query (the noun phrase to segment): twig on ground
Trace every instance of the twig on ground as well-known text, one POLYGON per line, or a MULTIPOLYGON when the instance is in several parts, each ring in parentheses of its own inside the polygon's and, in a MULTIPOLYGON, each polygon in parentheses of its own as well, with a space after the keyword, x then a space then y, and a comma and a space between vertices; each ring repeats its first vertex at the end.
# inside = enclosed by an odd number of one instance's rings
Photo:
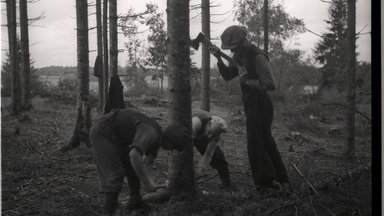
MULTIPOLYGON (((204 179, 200 181, 198 181, 198 185, 199 184, 209 181, 214 178, 218 176, 218 174, 214 174, 214 175, 208 178, 204 179)), ((197 180, 201 178, 202 177, 204 176, 201 176, 197 178, 197 180)))
POLYGON ((316 189, 305 177, 302 173, 297 167, 295 164, 291 163, 291 164, 294 169, 300 176, 305 182, 314 192, 317 196, 320 196, 319 192, 316 189))
POLYGON ((333 216, 338 216, 334 213, 328 208, 327 207, 320 204, 321 208, 322 207, 326 210, 333 216))
POLYGON ((309 197, 310 205, 313 211, 315 216, 317 216, 318 215, 315 208, 314 207, 312 200, 312 198, 309 194, 309 197))
POLYGON ((30 149, 41 155, 44 153, 38 151, 32 146, 27 142, 24 142, 25 145, 30 149))

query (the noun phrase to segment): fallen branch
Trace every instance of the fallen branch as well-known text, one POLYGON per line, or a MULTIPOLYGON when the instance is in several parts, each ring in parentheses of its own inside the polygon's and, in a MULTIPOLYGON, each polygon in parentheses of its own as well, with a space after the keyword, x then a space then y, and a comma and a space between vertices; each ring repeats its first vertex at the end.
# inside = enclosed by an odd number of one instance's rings
POLYGON ((310 205, 312 209, 315 216, 319 216, 318 215, 314 207, 311 196, 309 196, 310 205))
POLYGON ((208 181, 218 176, 218 174, 214 174, 214 175, 208 178, 204 179, 200 181, 198 181, 198 184, 200 184, 208 181))
POLYGON ((305 182, 314 192, 317 196, 321 196, 320 195, 316 189, 305 177, 302 173, 297 167, 295 164, 291 163, 292 166, 299 175, 305 182))
POLYGON ((353 169, 339 175, 333 176, 335 177, 330 178, 326 181, 321 181, 313 184, 320 190, 328 189, 329 185, 337 185, 341 183, 346 181, 351 180, 354 178, 358 178, 358 177, 363 175, 366 172, 370 172, 371 168, 369 167, 358 167, 360 168, 353 169))

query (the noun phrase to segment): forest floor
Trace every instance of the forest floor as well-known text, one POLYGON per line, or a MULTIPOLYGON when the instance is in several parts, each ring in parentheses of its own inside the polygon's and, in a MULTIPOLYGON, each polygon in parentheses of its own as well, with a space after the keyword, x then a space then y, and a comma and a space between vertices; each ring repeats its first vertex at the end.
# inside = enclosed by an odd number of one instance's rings
MULTIPOLYGON (((230 165, 231 178, 236 189, 227 191, 221 188, 219 179, 214 169, 209 169, 200 176, 196 176, 198 194, 195 200, 176 201, 172 199, 164 203, 149 203, 151 209, 144 212, 129 212, 126 205, 128 188, 125 184, 119 199, 120 203, 119 215, 305 215, 372 215, 371 164, 371 127, 369 123, 358 125, 356 133, 356 157, 347 157, 342 155, 343 131, 338 129, 343 123, 343 119, 335 114, 326 114, 321 106, 323 116, 309 119, 307 117, 301 119, 302 125, 293 123, 291 117, 276 113, 273 125, 273 133, 289 174, 293 192, 289 194, 258 194, 255 189, 250 172, 246 148, 245 120, 240 105, 222 105, 213 103, 211 110, 226 119, 229 125, 229 130, 223 137, 224 142, 220 144, 230 165), (311 183, 316 189, 317 193, 310 189, 306 181, 311 183), (304 178, 299 175, 298 170, 302 173, 304 178)), ((101 212, 102 198, 98 192, 98 183, 96 167, 91 150, 84 145, 63 154, 57 150, 67 143, 72 133, 76 116, 76 110, 74 106, 48 99, 38 98, 33 99, 34 110, 13 117, 7 110, 9 98, 2 98, 1 135, 2 165, 2 215, 97 215, 101 212)), ((156 100, 143 100, 137 99, 130 102, 148 115, 157 119, 163 127, 169 122, 167 105, 156 100)), ((167 178, 168 153, 161 150, 156 162, 156 183, 164 183, 167 178)), ((92 118, 97 119, 100 115, 93 109, 92 118)), ((195 165, 201 156, 195 151, 195 165)), ((336 109, 329 107, 329 113, 334 113, 336 109)))

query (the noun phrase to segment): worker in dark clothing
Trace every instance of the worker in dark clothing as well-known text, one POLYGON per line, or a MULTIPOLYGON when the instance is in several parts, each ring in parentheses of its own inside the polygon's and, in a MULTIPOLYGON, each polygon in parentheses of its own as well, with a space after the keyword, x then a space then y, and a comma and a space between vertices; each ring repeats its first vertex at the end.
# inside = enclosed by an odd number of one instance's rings
POLYGON ((220 56, 220 49, 214 45, 209 48, 212 54, 216 56, 218 60, 218 66, 221 76, 227 81, 232 79, 241 74, 240 81, 242 96, 246 118, 248 157, 255 186, 259 189, 268 188, 279 189, 283 188, 287 190, 289 186, 287 172, 271 132, 271 126, 273 118, 273 105, 270 97, 267 91, 271 91, 275 89, 274 81, 271 72, 271 68, 268 56, 261 51, 261 50, 246 39, 247 31, 245 27, 235 25, 227 28, 221 36, 222 45, 222 49, 230 49, 234 54, 233 59, 238 63, 237 67, 233 65, 226 66, 220 56), (245 68, 246 74, 240 73, 239 66, 245 68))
POLYGON ((105 196, 103 209, 103 213, 107 215, 113 215, 117 206, 118 195, 122 188, 124 178, 126 175, 128 182, 130 199, 128 205, 129 209, 142 208, 146 206, 141 197, 140 186, 142 182, 145 191, 149 192, 153 192, 158 188, 152 179, 150 169, 156 156, 160 146, 166 150, 183 150, 186 143, 191 142, 187 129, 181 125, 171 124, 164 131, 155 120, 143 114, 133 110, 127 109, 117 109, 110 112, 99 119, 92 127, 90 131, 90 141, 93 145, 94 157, 97 165, 97 169, 99 177, 99 189, 105 196))
POLYGON ((123 90, 123 86, 119 76, 113 76, 111 79, 109 87, 108 96, 105 107, 104 108, 104 114, 106 114, 110 112, 111 110, 116 109, 123 109, 125 108, 124 101, 123 90))
POLYGON ((218 145, 220 140, 220 135, 226 132, 227 126, 226 122, 220 117, 203 110, 195 110, 192 115, 192 136, 194 145, 199 152, 203 155, 201 159, 198 164, 197 173, 200 173, 207 168, 208 165, 217 170, 221 181, 224 188, 231 188, 231 182, 228 164, 226 160, 223 152, 218 145))

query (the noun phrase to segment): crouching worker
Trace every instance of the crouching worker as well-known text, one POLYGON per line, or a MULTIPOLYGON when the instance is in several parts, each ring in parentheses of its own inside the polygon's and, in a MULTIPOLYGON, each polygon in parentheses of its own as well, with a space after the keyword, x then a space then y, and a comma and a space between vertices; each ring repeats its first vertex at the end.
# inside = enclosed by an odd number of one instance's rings
POLYGON ((201 159, 198 164, 197 173, 200 173, 207 168, 208 165, 217 170, 221 181, 224 188, 230 188, 231 184, 230 173, 229 174, 228 164, 226 160, 223 152, 218 145, 219 143, 221 134, 226 132, 227 126, 226 122, 220 117, 203 110, 195 110, 192 115, 192 133, 194 145, 199 152, 203 155, 201 159))
POLYGON ((147 167, 151 167, 160 147, 166 150, 177 150, 182 151, 184 144, 189 142, 189 138, 187 129, 179 125, 170 125, 163 131, 161 127, 155 120, 139 112, 128 109, 114 110, 99 119, 90 130, 90 141, 93 145, 94 157, 97 165, 97 169, 99 177, 99 191, 104 194, 103 214, 109 215, 113 215, 117 206, 118 196, 122 188, 125 176, 127 177, 129 189, 129 198, 128 207, 130 210, 147 207, 142 200, 140 188, 142 182, 145 192, 156 192, 157 186, 151 177, 151 173, 147 167))

